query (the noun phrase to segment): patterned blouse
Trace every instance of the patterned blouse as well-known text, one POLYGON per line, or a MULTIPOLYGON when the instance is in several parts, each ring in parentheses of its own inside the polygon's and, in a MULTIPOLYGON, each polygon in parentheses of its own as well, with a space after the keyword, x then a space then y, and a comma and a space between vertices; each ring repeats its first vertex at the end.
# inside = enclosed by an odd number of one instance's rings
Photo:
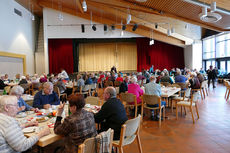
POLYGON ((97 134, 96 128, 95 125, 94 115, 90 112, 87 111, 83 109, 79 110, 77 110, 77 112, 65 118, 63 123, 61 123, 62 117, 59 117, 58 115, 54 128, 54 132, 59 135, 61 135, 65 137, 65 145, 62 151, 63 152, 67 153, 76 152, 77 146, 84 142, 85 139, 96 136, 97 134))

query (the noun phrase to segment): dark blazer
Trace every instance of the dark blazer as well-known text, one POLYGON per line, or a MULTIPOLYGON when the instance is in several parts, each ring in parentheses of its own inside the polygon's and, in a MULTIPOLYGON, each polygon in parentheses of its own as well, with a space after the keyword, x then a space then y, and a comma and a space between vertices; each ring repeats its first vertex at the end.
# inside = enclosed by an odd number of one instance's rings
POLYGON ((124 106, 119 99, 118 99, 114 97, 107 100, 103 105, 100 111, 94 115, 95 121, 97 123, 101 123, 101 130, 104 131, 109 130, 107 129, 112 128, 114 131, 114 140, 119 140, 120 138, 121 125, 125 123, 128 119, 124 106))
POLYGON ((0 89, 4 89, 5 86, 8 86, 5 84, 4 83, 0 78, 0 89))
POLYGON ((120 85, 119 89, 119 93, 126 93, 124 92, 128 91, 128 85, 124 80, 120 85))

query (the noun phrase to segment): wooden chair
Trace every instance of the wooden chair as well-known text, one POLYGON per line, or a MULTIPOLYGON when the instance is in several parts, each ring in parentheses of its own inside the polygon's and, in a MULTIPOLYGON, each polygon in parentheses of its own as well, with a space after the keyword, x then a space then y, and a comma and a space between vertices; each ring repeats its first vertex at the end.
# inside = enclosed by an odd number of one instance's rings
MULTIPOLYGON (((188 107, 189 108, 192 116, 193 121, 193 125, 195 122, 193 112, 193 107, 197 108, 196 109, 196 111, 198 119, 199 119, 199 115, 198 111, 197 102, 198 92, 194 92, 194 94, 191 94, 191 99, 190 97, 189 101, 181 101, 176 103, 176 119, 178 119, 178 108, 179 106, 187 108, 185 107, 188 107)), ((181 110, 181 115, 182 113, 182 108, 181 110)))
POLYGON ((76 92, 76 91, 78 87, 74 87, 76 89, 73 89, 73 94, 81 94, 90 96, 91 94, 91 86, 89 85, 84 85, 86 86, 81 86, 78 88, 80 88, 78 92, 76 92))
POLYGON ((85 100, 86 105, 87 104, 100 106, 101 104, 100 99, 98 97, 88 96, 85 100))
POLYGON ((207 97, 208 95, 208 80, 204 80, 206 81, 203 81, 204 85, 204 89, 202 90, 205 90, 207 97))
POLYGON ((103 141, 102 143, 108 142, 107 141, 102 139, 101 137, 102 133, 101 133, 95 137, 89 138, 84 141, 84 143, 78 146, 78 153, 102 153, 106 152, 111 153, 112 151, 112 147, 114 131, 115 130, 109 129, 105 132, 108 137, 109 134, 109 141, 108 139, 109 146, 109 150, 103 150, 103 146, 102 148, 99 144, 98 146, 97 140, 98 142, 103 141))
POLYGON ((61 95, 59 88, 56 86, 53 87, 54 92, 56 92, 60 100, 61 96, 62 98, 66 97, 64 98, 67 99, 67 94, 66 93, 62 93, 61 95))
POLYGON ((114 87, 119 87, 121 83, 120 81, 115 80, 114 83, 114 87))
POLYGON ((108 80, 104 80, 106 81, 104 83, 105 87, 112 86, 113 86, 113 82, 108 80))
POLYGON ((119 149, 119 153, 124 153, 123 151, 123 147, 130 144, 134 142, 135 138, 137 141, 139 153, 142 153, 142 149, 140 137, 139 132, 140 128, 141 116, 139 113, 138 117, 135 118, 127 121, 123 124, 121 129, 120 140, 114 141, 113 142, 113 146, 119 149))
POLYGON ((170 85, 172 85, 168 82, 161 82, 159 83, 166 87, 170 85))
POLYGON ((187 88, 185 91, 183 96, 181 97, 182 96, 177 97, 173 97, 172 100, 172 105, 171 110, 173 114, 173 105, 175 101, 175 104, 180 101, 188 101, 190 96, 191 88, 187 88))
POLYGON ((201 98, 202 100, 205 99, 205 91, 204 93, 205 83, 203 81, 200 85, 200 88, 198 89, 193 89, 191 90, 200 92, 201 98))
POLYGON ((230 85, 229 87, 229 82, 225 80, 224 79, 224 84, 226 87, 225 98, 227 101, 227 96, 229 95, 230 85))
POLYGON ((141 114, 143 119, 143 110, 144 108, 152 110, 159 110, 159 117, 160 115, 159 124, 159 128, 161 125, 161 121, 162 109, 163 111, 163 121, 165 117, 165 109, 164 104, 162 107, 161 102, 161 97, 160 97, 156 95, 149 95, 145 94, 141 97, 142 99, 142 109, 141 114), (158 104, 158 107, 150 107, 146 105, 155 105, 158 104))
POLYGON ((131 93, 121 93, 120 96, 121 100, 126 108, 133 107, 135 107, 135 117, 137 117, 137 110, 138 108, 136 107, 143 105, 141 104, 137 104, 137 100, 136 95, 135 95, 131 93), (129 104, 132 103, 133 103, 134 101, 134 104, 129 104))
POLYGON ((31 85, 32 84, 25 83, 27 84, 20 84, 20 86, 24 89, 24 93, 27 94, 29 94, 29 89, 31 85))
POLYGON ((90 93, 91 97, 93 95, 95 95, 95 93, 98 93, 98 84, 96 83, 94 83, 90 85, 90 89, 91 89, 90 93))

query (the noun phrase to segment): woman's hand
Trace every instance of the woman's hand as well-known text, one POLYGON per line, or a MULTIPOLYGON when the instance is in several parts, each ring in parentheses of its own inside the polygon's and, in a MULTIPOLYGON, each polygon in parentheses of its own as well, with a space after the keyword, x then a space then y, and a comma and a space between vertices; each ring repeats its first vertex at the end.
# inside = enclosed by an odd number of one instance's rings
POLYGON ((24 109, 27 107, 24 106, 22 106, 17 109, 20 111, 26 110, 24 109))
POLYGON ((65 101, 63 104, 61 101, 57 111, 57 116, 61 116, 64 109, 65 103, 65 101))

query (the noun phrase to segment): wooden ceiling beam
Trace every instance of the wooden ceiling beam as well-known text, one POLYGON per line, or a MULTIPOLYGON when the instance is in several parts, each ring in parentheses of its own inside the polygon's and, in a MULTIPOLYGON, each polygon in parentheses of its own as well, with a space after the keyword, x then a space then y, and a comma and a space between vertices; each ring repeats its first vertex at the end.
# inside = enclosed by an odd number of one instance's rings
MULTIPOLYGON (((118 8, 123 8, 121 7, 126 6, 126 8, 129 8, 129 5, 131 9, 133 5, 134 6, 138 7, 139 11, 146 13, 157 15, 161 16, 168 17, 179 20, 192 24, 200 26, 204 28, 210 29, 212 30, 221 32, 222 31, 226 31, 226 29, 224 29, 213 26, 206 24, 201 21, 200 22, 189 19, 182 17, 178 16, 165 12, 161 12, 160 10, 156 10, 148 8, 142 6, 134 5, 133 3, 124 1, 125 0, 112 0, 114 1, 109 1, 105 3, 98 2, 96 3, 106 4, 110 4, 114 7, 116 6, 118 8), (141 10, 146 10, 144 11, 141 10)), ((91 2, 95 0, 90 0, 91 2)))
MULTIPOLYGON (((183 47, 185 46, 185 42, 174 38, 173 37, 169 37, 161 33, 157 32, 155 32, 153 36, 153 39, 161 41, 166 43, 171 44, 178 46, 183 47)), ((133 31, 131 26, 128 26, 126 30, 127 31, 146 37, 150 37, 150 29, 147 28, 142 26, 138 27, 138 28, 135 32, 133 31)), ((90 20, 90 14, 86 13, 83 14, 81 13, 76 12, 76 10, 64 7, 62 9, 63 12, 80 17, 85 19, 90 20)), ((101 19, 100 17, 94 15, 93 21, 96 22, 104 24, 108 24, 109 25, 114 24, 114 21, 109 19, 104 19, 106 18, 101 19)), ((58 6, 57 4, 53 4, 53 6, 51 3, 44 0, 41 0, 39 3, 40 6, 49 8, 53 9, 58 10, 58 6)), ((117 29, 121 29, 121 26, 117 25, 115 25, 117 29)))
MULTIPOLYGON (((117 15, 122 18, 122 20, 126 21, 127 14, 125 10, 121 10, 117 8, 112 8, 109 6, 104 4, 100 4, 96 2, 88 1, 88 5, 90 5, 105 11, 106 12, 108 12, 114 15, 114 16, 118 16, 117 15)), ((164 28, 159 26, 158 27, 156 30, 155 25, 155 24, 148 23, 144 20, 134 16, 133 14, 132 17, 132 21, 138 24, 142 24, 146 27, 154 30, 164 34, 167 35, 167 29, 164 28)), ((177 33, 172 33, 171 36, 177 39, 184 41, 186 45, 189 45, 193 43, 193 39, 191 39, 177 33)))
POLYGON ((81 13, 84 13, 82 6, 82 4, 80 0, 76 0, 77 7, 78 7, 81 13))
POLYGON ((136 11, 140 11, 146 13, 154 14, 156 15, 160 15, 160 11, 155 11, 157 10, 150 9, 137 5, 133 4, 129 2, 127 2, 123 0, 108 0, 104 2, 100 2, 93 0, 87 0, 87 2, 95 2, 99 4, 112 6, 113 7, 127 9, 128 11, 128 9, 132 11, 132 10, 136 11))

